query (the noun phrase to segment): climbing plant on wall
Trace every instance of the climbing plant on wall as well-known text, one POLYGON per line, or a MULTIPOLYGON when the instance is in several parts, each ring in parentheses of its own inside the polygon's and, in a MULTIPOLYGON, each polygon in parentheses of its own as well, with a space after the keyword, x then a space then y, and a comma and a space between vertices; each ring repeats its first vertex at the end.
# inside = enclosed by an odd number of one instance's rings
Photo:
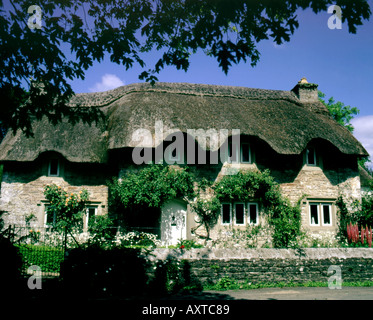
POLYGON ((174 198, 182 198, 186 200, 193 198, 195 196, 193 175, 189 172, 188 168, 176 168, 169 166, 165 166, 157 164, 150 164, 140 170, 127 172, 121 179, 114 178, 108 183, 110 192, 109 203, 110 209, 116 211, 120 208, 133 208, 140 207, 159 208, 167 201, 174 198))
POLYGON ((293 246, 296 242, 297 237, 300 233, 300 201, 296 206, 292 206, 289 201, 281 193, 280 188, 268 171, 261 172, 257 171, 241 171, 234 175, 228 175, 216 182, 200 181, 186 168, 175 168, 170 166, 156 165, 149 165, 135 172, 129 172, 119 180, 115 179, 109 183, 110 197, 109 203, 112 211, 120 207, 132 210, 141 206, 152 208, 159 208, 167 201, 174 198, 183 198, 189 202, 193 210, 197 214, 199 221, 196 229, 203 226, 206 232, 206 239, 210 238, 210 231, 217 222, 220 214, 220 202, 225 201, 240 201, 244 202, 254 200, 259 201, 268 217, 268 222, 274 227, 273 240, 274 247, 286 247, 293 246))
POLYGON ((205 235, 206 240, 210 239, 210 233, 211 229, 215 226, 218 220, 220 212, 220 207, 221 205, 219 200, 214 196, 210 198, 204 198, 198 195, 195 200, 195 201, 191 203, 192 210, 197 214, 198 218, 198 225, 191 231, 197 234, 197 229, 203 226, 206 232, 206 237, 205 235))
POLYGON ((227 202, 239 201, 246 202, 254 199, 262 205, 268 217, 268 223, 274 227, 273 238, 273 243, 275 247, 287 247, 296 245, 297 236, 300 234, 300 228, 301 224, 300 217, 300 208, 301 198, 295 206, 292 206, 287 198, 282 195, 279 184, 275 182, 269 171, 266 170, 262 172, 256 171, 241 171, 234 175, 229 175, 225 176, 213 186, 216 198, 220 201, 229 201, 227 202))
POLYGON ((47 207, 47 215, 52 218, 51 221, 55 228, 59 229, 64 228, 81 227, 82 219, 83 212, 89 199, 89 195, 88 191, 84 189, 77 193, 69 193, 63 188, 54 184, 45 186, 44 191, 45 198, 49 201, 49 205, 47 207))

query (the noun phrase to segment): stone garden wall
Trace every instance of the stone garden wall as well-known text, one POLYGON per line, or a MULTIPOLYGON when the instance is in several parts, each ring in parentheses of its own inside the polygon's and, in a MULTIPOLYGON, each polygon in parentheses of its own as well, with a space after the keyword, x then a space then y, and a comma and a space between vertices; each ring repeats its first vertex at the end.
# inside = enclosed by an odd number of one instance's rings
POLYGON ((220 279, 225 277, 241 281, 247 281, 252 283, 269 282, 294 282, 301 283, 311 281, 326 282, 335 273, 336 267, 340 267, 342 282, 373 281, 373 249, 367 248, 307 248, 298 250, 292 249, 222 249, 204 248, 202 249, 192 249, 184 252, 179 249, 174 250, 166 249, 155 249, 149 258, 154 261, 174 258, 187 261, 191 272, 202 283, 215 283, 220 279))

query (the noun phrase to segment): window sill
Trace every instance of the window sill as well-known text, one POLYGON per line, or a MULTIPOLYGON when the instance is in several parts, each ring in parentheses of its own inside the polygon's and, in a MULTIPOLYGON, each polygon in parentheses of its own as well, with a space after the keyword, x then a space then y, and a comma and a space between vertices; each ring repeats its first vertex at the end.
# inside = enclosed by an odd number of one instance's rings
POLYGON ((314 165, 309 165, 305 164, 302 169, 302 170, 307 171, 317 171, 321 172, 323 171, 322 168, 318 167, 320 166, 314 165))

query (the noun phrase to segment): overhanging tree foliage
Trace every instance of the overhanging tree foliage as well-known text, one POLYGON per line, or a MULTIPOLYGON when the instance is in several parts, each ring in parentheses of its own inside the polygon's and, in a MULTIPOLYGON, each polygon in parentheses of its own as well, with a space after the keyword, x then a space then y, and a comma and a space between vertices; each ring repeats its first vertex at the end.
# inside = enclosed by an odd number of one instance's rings
POLYGON ((335 4, 340 6, 343 12, 342 21, 347 23, 349 32, 356 33, 356 27, 362 24, 362 20, 370 18, 371 12, 367 0, 352 1, 306 0, 271 1, 235 0, 82 0, 74 1, 70 0, 16 1, 10 0, 6 2, 0 1, 0 92, 2 99, 2 106, 0 110, 0 123, 3 128, 21 129, 28 134, 32 133, 31 120, 47 116, 54 124, 66 116, 72 123, 81 120, 88 122, 98 121, 102 115, 99 110, 82 106, 71 108, 66 105, 73 93, 69 80, 84 79, 84 72, 96 61, 101 62, 107 53, 112 62, 122 65, 126 70, 138 64, 143 70, 139 78, 154 83, 157 79, 156 75, 167 65, 187 71, 190 64, 189 56, 200 49, 217 61, 223 72, 227 73, 231 65, 248 60, 254 66, 259 60, 260 54, 256 46, 261 40, 270 39, 279 44, 289 40, 299 24, 296 14, 297 10, 310 8, 316 13, 327 10, 330 5, 335 4), (31 4, 41 8, 40 28, 30 29, 28 25, 31 14, 27 12, 31 4), (143 53, 157 51, 160 56, 154 66, 146 67, 143 53), (66 54, 70 49, 71 55, 66 54))
MULTIPOLYGON (((354 128, 350 122, 354 117, 359 114, 360 110, 357 108, 346 105, 342 102, 338 101, 336 102, 334 98, 330 97, 327 102, 324 98, 326 96, 323 92, 319 91, 318 94, 319 100, 326 106, 330 113, 333 119, 341 125, 345 127, 353 134, 354 128)), ((358 160, 358 164, 365 169, 368 173, 372 174, 372 170, 366 164, 371 161, 369 157, 365 157, 358 160)))
POLYGON ((354 129, 350 122, 354 117, 356 115, 360 113, 359 109, 355 107, 347 106, 342 102, 338 101, 336 102, 334 98, 330 97, 327 102, 324 99, 326 95, 323 93, 319 91, 318 94, 319 99, 328 109, 330 113, 334 120, 335 120, 340 124, 345 127, 352 133, 354 129))

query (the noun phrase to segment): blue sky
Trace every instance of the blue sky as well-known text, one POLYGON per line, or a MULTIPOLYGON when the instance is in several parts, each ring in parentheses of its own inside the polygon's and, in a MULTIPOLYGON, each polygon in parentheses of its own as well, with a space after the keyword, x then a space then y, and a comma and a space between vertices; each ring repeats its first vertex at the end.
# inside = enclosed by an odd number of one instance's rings
MULTIPOLYGON (((214 59, 206 56, 201 52, 191 57, 191 64, 187 73, 172 67, 165 68, 158 77, 161 82, 182 82, 240 86, 256 88, 284 90, 290 90, 302 77, 306 77, 308 81, 319 85, 319 89, 326 94, 326 98, 333 97, 338 101, 360 109, 360 113, 352 123, 355 128, 354 134, 363 144, 373 157, 373 17, 362 25, 358 27, 357 34, 349 34, 347 24, 343 24, 341 29, 329 29, 327 22, 331 15, 325 12, 315 15, 312 10, 299 10, 298 17, 300 25, 289 42, 280 46, 276 45, 270 40, 263 41, 257 46, 262 56, 256 67, 251 67, 249 63, 241 63, 232 67, 227 76, 223 73, 214 59)), ((101 63, 97 63, 86 72, 86 79, 71 82, 75 92, 81 92, 102 91, 115 88, 121 85, 139 82, 138 77, 142 70, 136 67, 126 71, 124 67, 112 63, 107 59, 101 63)), ((147 54, 145 60, 150 68, 159 57, 160 53, 152 52, 147 54)), ((373 0, 369 2, 373 12, 373 0)))

